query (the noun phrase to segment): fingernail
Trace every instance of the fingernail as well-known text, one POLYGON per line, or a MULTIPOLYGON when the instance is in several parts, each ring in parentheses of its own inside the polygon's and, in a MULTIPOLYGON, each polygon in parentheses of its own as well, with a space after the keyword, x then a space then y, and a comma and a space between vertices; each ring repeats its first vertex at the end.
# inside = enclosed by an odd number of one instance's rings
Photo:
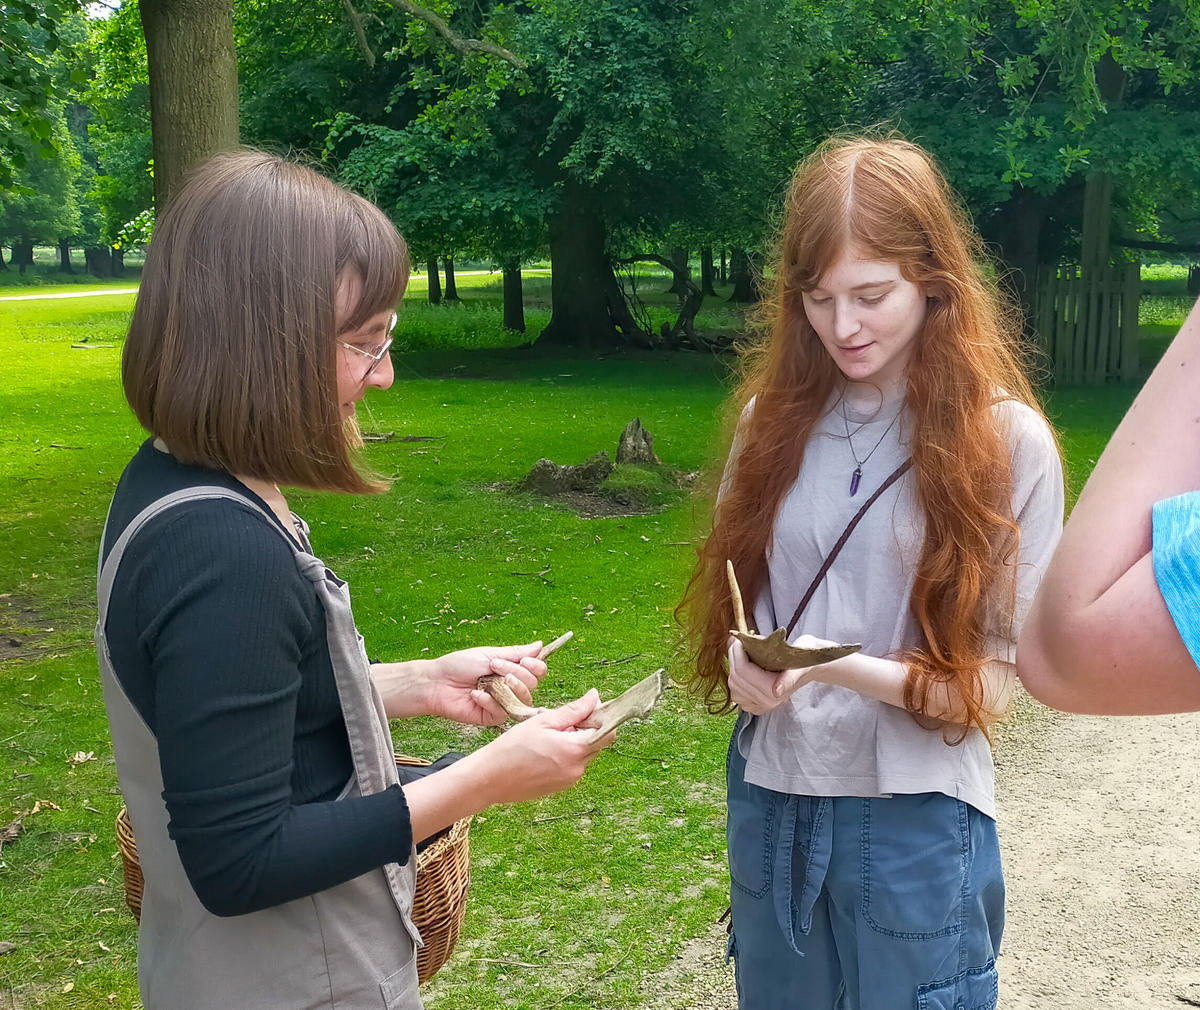
POLYGON ((489 662, 489 668, 494 672, 499 672, 502 668, 502 661, 498 658, 492 658, 489 662))

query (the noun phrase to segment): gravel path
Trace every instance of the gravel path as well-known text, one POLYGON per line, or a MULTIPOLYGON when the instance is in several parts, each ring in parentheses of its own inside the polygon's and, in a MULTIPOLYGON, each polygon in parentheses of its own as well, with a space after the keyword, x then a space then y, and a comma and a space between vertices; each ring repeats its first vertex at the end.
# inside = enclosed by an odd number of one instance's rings
MULTIPOLYGON (((1048 711, 1022 696, 1015 715, 997 734, 999 825, 1008 889, 1008 916, 1001 958, 1000 1006, 1006 1010, 1176 1010, 1200 1005, 1200 715, 1118 719, 1069 716, 1048 711)), ((735 1010, 732 970, 723 966, 724 928, 715 925, 708 934, 688 943, 647 995, 649 1004, 668 1010, 735 1010)))

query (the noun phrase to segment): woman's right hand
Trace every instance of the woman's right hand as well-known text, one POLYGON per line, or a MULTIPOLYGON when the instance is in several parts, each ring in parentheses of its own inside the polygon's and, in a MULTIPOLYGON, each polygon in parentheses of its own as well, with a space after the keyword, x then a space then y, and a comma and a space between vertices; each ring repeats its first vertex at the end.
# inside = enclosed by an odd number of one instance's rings
MULTIPOLYGON (((729 640, 728 659, 728 683, 731 699, 739 708, 753 715, 762 715, 784 704, 793 692, 809 680, 814 679, 819 667, 774 672, 765 670, 753 662, 747 654, 741 641, 732 635, 729 640)), ((820 640, 804 636, 793 644, 812 646, 820 640)))
POLYGON ((614 741, 615 731, 604 734, 585 725, 600 702, 596 690, 591 690, 581 698, 555 709, 548 710, 509 729, 495 740, 433 774, 418 779, 404 786, 414 840, 419 842, 462 818, 482 811, 491 805, 527 801, 561 791, 576 783, 593 757, 614 741))
POLYGON ((578 781, 592 758, 615 740, 615 731, 602 735, 584 725, 599 703, 599 695, 593 688, 580 698, 558 708, 544 712, 512 727, 481 750, 495 765, 501 776, 494 802, 511 803, 533 799, 562 791, 578 781))

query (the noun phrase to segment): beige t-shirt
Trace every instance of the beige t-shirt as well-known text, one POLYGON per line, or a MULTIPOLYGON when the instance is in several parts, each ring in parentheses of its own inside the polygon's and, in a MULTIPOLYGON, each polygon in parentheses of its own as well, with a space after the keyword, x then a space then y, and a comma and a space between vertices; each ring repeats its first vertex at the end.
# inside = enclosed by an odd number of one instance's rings
MULTIPOLYGON (((907 711, 836 686, 812 683, 799 688, 784 706, 749 721, 738 738, 748 782, 781 792, 820 796, 865 796, 937 792, 961 799, 994 818, 994 768, 988 743, 980 731, 972 728, 960 745, 948 745, 942 728, 923 729, 907 711)), ((781 501, 768 558, 768 580, 753 609, 759 632, 786 625, 823 561, 860 506, 909 455, 910 422, 903 412, 887 432, 901 405, 885 403, 868 417, 845 410, 858 460, 878 445, 864 464, 856 496, 848 495, 855 464, 840 407, 834 401, 809 438, 799 476, 781 501)), ((860 642, 866 655, 889 657, 922 642, 907 605, 925 524, 910 469, 870 507, 819 586, 793 632, 841 642, 860 642)), ((1007 428, 1012 459, 1012 512, 1021 531, 1016 570, 1016 611, 1011 620, 999 612, 988 632, 991 657, 1013 662, 1018 633, 1062 529, 1064 498, 1062 470, 1051 432, 1039 414, 1018 402, 1004 399, 993 408, 1007 428)))

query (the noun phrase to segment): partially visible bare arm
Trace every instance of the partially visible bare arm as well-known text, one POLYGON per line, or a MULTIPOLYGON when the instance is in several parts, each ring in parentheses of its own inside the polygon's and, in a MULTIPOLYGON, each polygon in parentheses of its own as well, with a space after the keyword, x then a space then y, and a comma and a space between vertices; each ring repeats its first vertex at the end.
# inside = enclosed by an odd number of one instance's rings
POLYGON ((1102 714, 1146 714, 1200 710, 1200 673, 1184 646, 1155 582, 1151 556, 1151 510, 1154 502, 1200 488, 1200 307, 1194 309, 1109 441, 1074 508, 1023 629, 1017 655, 1018 675, 1032 695, 1047 704, 1069 711, 1102 714))

